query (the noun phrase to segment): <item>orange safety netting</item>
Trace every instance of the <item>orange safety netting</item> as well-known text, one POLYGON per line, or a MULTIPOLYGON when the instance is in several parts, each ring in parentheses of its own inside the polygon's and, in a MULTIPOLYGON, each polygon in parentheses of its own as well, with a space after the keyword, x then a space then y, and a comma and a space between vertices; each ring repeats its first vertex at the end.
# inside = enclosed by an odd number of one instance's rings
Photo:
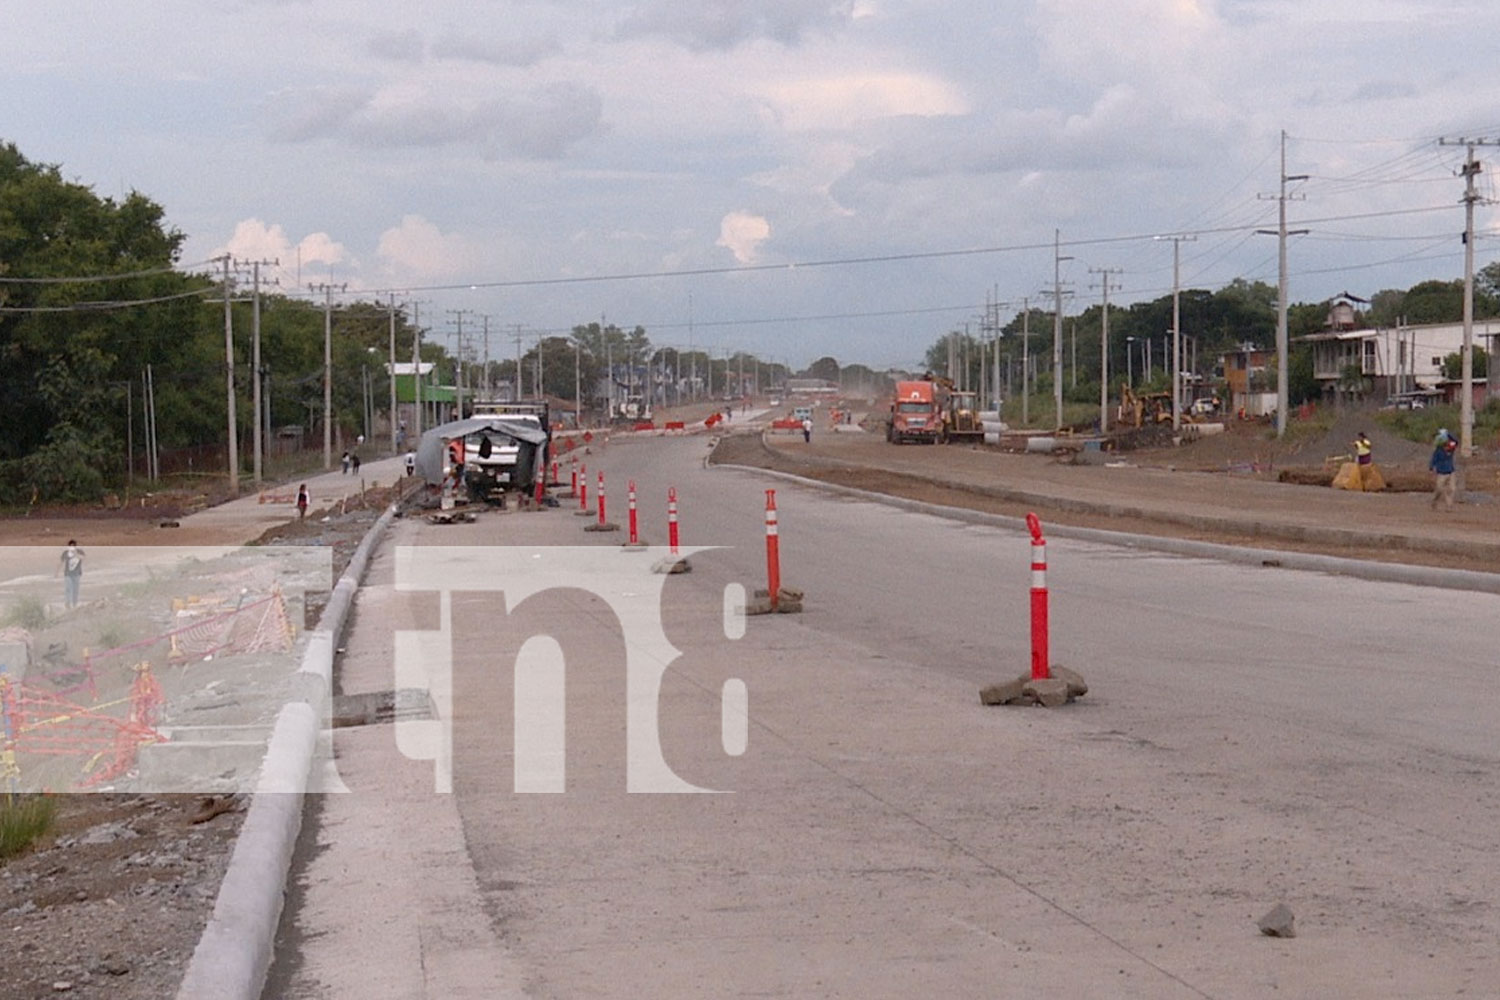
POLYGON ((23 756, 83 758, 80 776, 72 785, 83 790, 124 775, 134 764, 139 746, 166 740, 157 729, 165 699, 160 685, 152 675, 149 661, 135 665, 135 676, 126 697, 84 708, 57 695, 0 678, 0 776, 12 784, 20 775, 20 761, 23 756), (111 709, 124 709, 113 715, 111 709))

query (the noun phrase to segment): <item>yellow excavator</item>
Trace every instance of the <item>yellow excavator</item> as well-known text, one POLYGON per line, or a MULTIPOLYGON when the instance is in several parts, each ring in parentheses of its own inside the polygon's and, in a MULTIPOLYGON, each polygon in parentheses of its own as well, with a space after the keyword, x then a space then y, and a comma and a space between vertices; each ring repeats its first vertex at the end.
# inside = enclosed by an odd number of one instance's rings
POLYGON ((952 380, 941 376, 930 376, 940 391, 935 394, 939 402, 942 424, 939 440, 941 444, 965 441, 982 442, 984 431, 979 414, 978 394, 972 391, 956 389, 952 380))

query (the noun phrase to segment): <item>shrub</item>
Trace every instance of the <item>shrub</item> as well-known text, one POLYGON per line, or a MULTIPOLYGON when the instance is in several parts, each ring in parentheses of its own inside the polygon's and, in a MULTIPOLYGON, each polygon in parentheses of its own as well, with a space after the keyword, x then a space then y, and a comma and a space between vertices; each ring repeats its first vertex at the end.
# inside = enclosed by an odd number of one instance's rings
POLYGON ((45 604, 42 599, 33 595, 21 595, 9 609, 2 620, 6 626, 18 626, 33 632, 41 630, 47 623, 47 616, 45 604))
POLYGON ((10 794, 0 801, 0 860, 13 857, 29 849, 34 842, 51 831, 56 818, 57 800, 50 795, 36 794, 10 794))

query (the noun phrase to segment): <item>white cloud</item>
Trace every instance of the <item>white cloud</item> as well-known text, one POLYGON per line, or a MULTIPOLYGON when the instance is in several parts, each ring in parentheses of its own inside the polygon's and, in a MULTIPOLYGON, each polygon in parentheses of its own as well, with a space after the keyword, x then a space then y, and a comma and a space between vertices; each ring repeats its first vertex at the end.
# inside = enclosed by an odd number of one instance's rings
POLYGON ((917 73, 851 73, 833 76, 806 78, 769 84, 760 89, 764 99, 769 102, 776 120, 786 129, 796 131, 848 128, 851 124, 874 119, 903 116, 943 116, 965 114, 969 109, 969 103, 956 87, 940 79, 917 73))
POLYGON ((847 0, 647 0, 634 8, 619 24, 621 36, 661 35, 694 50, 727 50, 754 39, 768 39, 787 45, 796 44, 812 31, 830 31, 849 22, 853 4, 847 0))
POLYGON ((472 80, 456 85, 449 79, 417 80, 395 82, 374 91, 316 89, 278 95, 276 114, 282 121, 271 130, 273 138, 295 143, 330 138, 368 148, 429 148, 447 146, 467 147, 488 157, 512 157, 525 160, 548 160, 562 158, 574 144, 602 131, 602 97, 593 87, 563 81, 519 90, 483 89, 472 80))
POLYGON ((260 218, 249 218, 238 222, 228 243, 214 251, 215 256, 227 252, 236 258, 251 260, 279 261, 283 272, 288 272, 300 262, 301 266, 321 265, 331 268, 336 265, 352 263, 344 244, 334 240, 325 232, 310 233, 295 243, 289 239, 282 225, 265 223, 260 218))
POLYGON ((419 63, 425 56, 425 41, 421 32, 415 29, 408 29, 401 31, 379 33, 372 37, 368 44, 369 51, 375 56, 393 61, 419 63))
POLYGON ((758 246, 770 237, 771 227, 766 218, 737 210, 724 216, 720 225, 720 236, 715 245, 728 248, 740 264, 750 264, 758 260, 758 246))
POLYGON ((562 52, 562 45, 557 37, 550 35, 522 37, 483 35, 453 31, 440 37, 431 47, 434 58, 472 61, 510 67, 532 67, 544 59, 562 52))
POLYGON ((479 250, 468 238, 456 233, 443 233, 436 225, 419 215, 407 214, 398 226, 387 229, 379 235, 377 251, 386 272, 396 276, 411 276, 419 281, 458 275, 473 267, 479 250))

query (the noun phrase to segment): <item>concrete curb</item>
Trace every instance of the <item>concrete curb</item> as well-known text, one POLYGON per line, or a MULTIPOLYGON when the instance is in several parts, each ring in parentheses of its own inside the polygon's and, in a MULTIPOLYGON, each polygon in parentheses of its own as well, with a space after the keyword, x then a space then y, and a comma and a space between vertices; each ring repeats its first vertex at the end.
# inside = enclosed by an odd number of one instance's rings
MULTIPOLYGON (((1361 560, 1352 558, 1247 547, 1056 524, 1046 526, 1047 535, 1131 548, 1266 567, 1326 573, 1372 580, 1500 594, 1500 574, 1361 560)), ((707 468, 738 470, 763 475, 843 495, 962 522, 1008 528, 1023 533, 1028 530, 1023 518, 992 514, 886 495, 759 467, 704 462, 707 468)), ((1349 533, 1374 548, 1388 547, 1384 535, 1349 533)), ((1067 509, 1108 514, 1108 509, 1075 502, 1067 509)), ((1037 497, 1040 502, 1056 503, 1054 498, 1037 497)))
POLYGON ((343 632, 354 595, 374 550, 397 514, 397 505, 391 505, 365 534, 334 590, 307 645, 301 665, 291 679, 291 698, 279 713, 263 761, 255 792, 224 876, 211 917, 195 949, 177 993, 178 1000, 259 1000, 271 965, 293 852, 301 829, 302 807, 332 688, 332 669, 336 638, 343 632))

